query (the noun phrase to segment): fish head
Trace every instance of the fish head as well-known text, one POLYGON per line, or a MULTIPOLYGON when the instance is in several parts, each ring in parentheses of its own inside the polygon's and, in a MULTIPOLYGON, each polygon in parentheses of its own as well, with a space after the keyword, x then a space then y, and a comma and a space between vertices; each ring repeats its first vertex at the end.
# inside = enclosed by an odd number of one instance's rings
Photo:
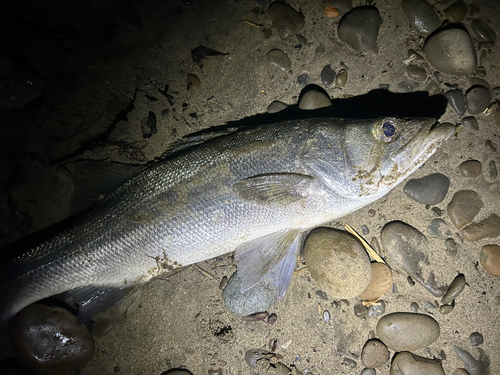
POLYGON ((344 128, 343 149, 346 167, 345 174, 348 183, 356 185, 351 191, 356 190, 360 197, 366 197, 377 198, 385 194, 396 186, 417 169, 448 139, 455 133, 455 127, 450 124, 437 124, 434 118, 401 118, 388 117, 366 121, 361 125, 353 123, 344 128))

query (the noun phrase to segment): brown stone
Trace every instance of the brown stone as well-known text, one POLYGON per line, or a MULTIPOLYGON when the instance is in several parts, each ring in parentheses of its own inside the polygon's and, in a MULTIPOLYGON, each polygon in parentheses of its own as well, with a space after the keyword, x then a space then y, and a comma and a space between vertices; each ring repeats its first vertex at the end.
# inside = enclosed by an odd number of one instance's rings
POLYGON ((491 275, 500 276, 500 246, 491 244, 489 245, 485 245, 482 249, 479 256, 480 263, 483 268, 491 275))

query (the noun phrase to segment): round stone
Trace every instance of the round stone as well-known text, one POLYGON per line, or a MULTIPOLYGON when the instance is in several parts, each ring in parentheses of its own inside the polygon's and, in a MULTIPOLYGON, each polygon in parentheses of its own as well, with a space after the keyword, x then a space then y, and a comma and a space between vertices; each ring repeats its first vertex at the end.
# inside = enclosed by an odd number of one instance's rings
POLYGON ((419 307, 418 303, 414 302, 412 302, 410 306, 411 310, 415 313, 418 312, 419 308, 419 307))
POLYGON ((323 84, 327 86, 333 83, 334 79, 335 81, 336 74, 335 72, 330 65, 326 65, 322 70, 321 75, 321 79, 323 84))
POLYGON ((350 47, 359 52, 363 52, 368 50, 375 46, 381 21, 380 15, 377 8, 370 6, 361 6, 353 9, 342 17, 338 29, 338 36, 341 41, 349 45, 350 47))
POLYGON ((33 304, 22 309, 13 319, 10 329, 10 338, 13 349, 17 356, 27 365, 40 373, 70 373, 84 367, 86 363, 92 359, 95 351, 94 339, 84 324, 76 324, 76 317, 68 311, 59 307, 51 307, 39 304, 33 304))
POLYGON ((197 90, 199 89, 201 84, 200 79, 196 76, 192 74, 188 74, 187 77, 187 89, 190 90, 197 90))
POLYGON ((442 202, 446 196, 449 188, 450 182, 449 178, 440 173, 436 173, 417 179, 412 179, 407 182, 404 188, 405 194, 419 203, 427 205, 435 205, 442 202))
POLYGON ((466 16, 468 11, 468 7, 466 3, 462 0, 458 0, 445 9, 445 15, 448 20, 452 23, 458 23, 462 22, 465 17, 466 16))
POLYGON ((259 312, 268 310, 276 301, 278 297, 278 291, 276 287, 269 284, 265 278, 256 285, 243 293, 241 291, 242 280, 236 271, 229 280, 228 284, 223 291, 222 295, 226 308, 232 313, 238 316, 247 316, 259 312))
POLYGON ((375 318, 380 316, 384 314, 385 312, 385 302, 381 300, 371 305, 368 310, 368 316, 372 318, 375 318))
POLYGON ((452 305, 442 305, 441 307, 440 305, 439 311, 441 314, 446 315, 452 312, 454 308, 452 305))
POLYGON ((470 74, 475 70, 477 63, 474 46, 468 33, 461 29, 453 28, 438 32, 430 37, 425 44, 424 49, 427 59, 436 69, 446 74, 464 76, 470 74))
POLYGON ((480 162, 476 160, 469 160, 464 162, 459 166, 459 170, 463 177, 476 177, 480 175, 481 174, 482 166, 480 162))
POLYGON ((280 101, 274 101, 268 106, 267 111, 269 113, 277 113, 282 111, 286 109, 288 106, 284 103, 280 101))
POLYGON ((492 274, 490 275, 500 276, 500 246, 491 244, 483 246, 480 252, 479 257, 480 263, 487 273, 492 274))
POLYGON ((403 0, 401 5, 404 13, 410 24, 416 28, 417 30, 425 35, 427 35, 431 33, 439 27, 441 23, 439 18, 436 12, 432 6, 425 0, 403 0))
POLYGON ((469 114, 478 114, 482 112, 489 106, 490 102, 490 95, 489 91, 486 87, 482 86, 474 86, 468 90, 465 96, 469 114))
POLYGON ((431 316, 420 314, 399 312, 386 315, 381 318, 377 324, 376 330, 379 338, 383 342, 391 349, 398 351, 412 351, 420 349, 429 345, 436 341, 440 335, 440 330, 439 325, 431 316))
POLYGON ((482 207, 483 203, 478 195, 475 191, 467 190, 463 190, 456 192, 447 207, 448 216, 456 228, 460 229, 466 225, 472 222, 472 221, 482 207))
POLYGON ((441 303, 445 305, 448 304, 454 300, 455 300, 458 295, 464 290, 466 283, 465 277, 462 273, 453 280, 444 296, 442 297, 441 302, 441 303))
POLYGON ((372 368, 366 368, 361 371, 360 375, 376 375, 376 370, 372 368))
POLYGON ((347 70, 343 69, 341 69, 338 73, 335 79, 335 86, 343 88, 346 84, 348 79, 348 74, 347 70))
POLYGON ((368 316, 368 308, 361 303, 358 303, 354 306, 353 311, 354 309, 354 314, 356 317, 363 318, 368 316))
POLYGON ((465 128, 472 131, 476 131, 479 130, 478 122, 477 121, 474 116, 470 116, 462 118, 462 124, 464 127, 465 128))
POLYGON ((361 355, 361 361, 364 366, 370 368, 377 368, 383 366, 389 359, 390 355, 386 345, 377 339, 371 339, 366 342, 363 347, 361 355))
POLYGON ((466 111, 466 107, 465 98, 461 90, 459 89, 455 89, 447 92, 443 95, 447 98, 449 104, 459 116, 462 116, 466 111))
POLYGON ((429 375, 445 375, 445 374, 440 361, 422 357, 406 352, 402 352, 394 356, 391 366, 390 375, 398 375, 402 374, 407 375, 418 375, 422 374, 429 375))
POLYGON ((371 263, 372 273, 371 279, 369 284, 367 287, 358 297, 364 300, 376 300, 382 296, 386 293, 392 288, 393 280, 391 269, 385 264, 380 262, 371 263))
POLYGON ((427 74, 426 70, 422 67, 415 65, 411 64, 406 67, 406 73, 410 79, 417 81, 425 81, 427 78, 427 74))
POLYGON ((270 50, 267 54, 267 59, 270 64, 275 66, 284 71, 289 70, 291 67, 291 62, 288 56, 282 51, 278 49, 272 49, 274 50, 270 50))
POLYGON ((299 109, 306 110, 313 110, 321 108, 328 107, 332 105, 330 98, 323 93, 319 91, 315 90, 308 90, 301 98, 299 104, 299 109))
POLYGON ((270 4, 268 10, 268 15, 270 16, 273 27, 275 29, 282 40, 288 39, 298 33, 303 27, 305 23, 304 21, 304 17, 294 9, 285 3, 276 1, 270 4))
POLYGON ((474 332, 470 334, 470 339, 472 347, 473 346, 477 346, 481 345, 484 341, 483 335, 478 332, 474 332))
POLYGON ((304 249, 304 258, 308 268, 312 276, 317 283, 327 294, 333 298, 352 298, 358 296, 369 284, 371 277, 371 265, 367 254, 362 245, 351 235, 344 231, 336 230, 331 228, 322 227, 312 230, 305 240, 304 249))

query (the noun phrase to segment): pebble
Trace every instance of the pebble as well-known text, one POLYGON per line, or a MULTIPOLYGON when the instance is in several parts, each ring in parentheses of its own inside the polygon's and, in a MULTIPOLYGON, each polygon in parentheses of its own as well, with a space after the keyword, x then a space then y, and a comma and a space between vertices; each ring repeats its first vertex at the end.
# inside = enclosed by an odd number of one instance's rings
POLYGON ((321 74, 321 80, 324 85, 327 86, 333 83, 335 79, 336 75, 336 72, 332 69, 331 65, 327 65, 322 69, 321 74))
POLYGON ((347 70, 343 69, 341 69, 338 73, 335 79, 335 86, 343 88, 346 84, 348 79, 348 74, 347 70))
POLYGON ((427 233, 430 235, 436 236, 440 236, 441 235, 440 231, 440 227, 444 226, 445 227, 446 227, 446 223, 444 220, 440 219, 433 219, 427 228, 427 233))
POLYGON ((494 30, 484 21, 480 19, 476 18, 471 21, 471 27, 476 37, 479 42, 496 42, 496 34, 494 30))
POLYGON ((436 305, 431 302, 425 302, 424 305, 424 309, 427 310, 434 310, 438 307, 436 305))
POLYGON ((497 171, 496 162, 493 160, 491 160, 489 164, 489 171, 490 179, 496 179, 497 175, 497 171))
POLYGON ((326 309, 323 313, 323 318, 326 323, 328 323, 330 320, 330 314, 326 309))
POLYGON ((445 305, 450 303, 451 302, 456 299, 456 298, 464 289, 466 284, 466 280, 464 275, 462 274, 458 274, 452 282, 448 288, 448 289, 445 294, 441 299, 441 303, 445 305))
POLYGON ((296 38, 298 41, 300 45, 300 46, 304 46, 307 45, 307 38, 302 35, 298 34, 297 33, 296 38))
POLYGON ((500 276, 500 246, 492 244, 483 246, 481 250, 479 256, 480 263, 487 273, 496 276, 500 276))
POLYGON ((354 315, 360 318, 369 316, 368 315, 368 308, 361 303, 357 303, 354 307, 353 309, 354 311, 354 315))
POLYGON ((478 195, 475 191, 467 190, 462 190, 457 192, 456 192, 447 207, 447 212, 450 219, 456 228, 460 229, 471 222, 483 206, 483 203, 478 195))
POLYGON ((466 240, 470 242, 478 241, 485 238, 494 238, 500 235, 500 218, 495 214, 491 214, 489 217, 479 222, 471 224, 468 226, 462 229, 462 237, 466 240))
POLYGON ((381 233, 381 240, 391 264, 396 265, 406 272, 412 278, 419 283, 432 294, 437 297, 441 297, 445 292, 445 288, 436 280, 436 276, 433 270, 433 264, 430 263, 424 251, 427 244, 427 240, 425 236, 416 229, 402 222, 394 221, 385 225, 381 233))
POLYGON ((188 74, 187 77, 187 90, 197 90, 199 89, 201 84, 200 80, 197 76, 192 74, 188 74))
POLYGON ((267 28, 264 28, 262 31, 262 32, 264 39, 268 39, 272 37, 272 30, 267 28))
POLYGON ((425 43, 424 49, 428 62, 441 72, 452 75, 464 76, 473 72, 477 65, 476 55, 473 43, 468 33, 462 29, 456 28, 451 28, 440 31, 431 36, 425 43))
POLYGON ((380 15, 377 8, 370 6, 364 6, 362 7, 356 7, 342 17, 338 29, 338 36, 341 41, 347 44, 356 51, 360 52, 364 52, 375 46, 381 21, 380 15))
POLYGON ((441 307, 440 305, 439 311, 441 314, 446 315, 452 312, 454 308, 453 305, 442 305, 441 307))
POLYGON ((445 375, 445 374, 440 361, 432 359, 421 357, 411 353, 403 352, 395 355, 392 361, 390 375, 419 375, 423 374, 428 375, 445 375))
POLYGON ((462 176, 467 177, 476 177, 480 175, 481 174, 482 166, 480 162, 476 160, 469 160, 464 162, 459 166, 459 170, 462 176))
POLYGON ((258 312, 267 311, 276 301, 278 297, 278 292, 277 288, 269 285, 265 278, 255 286, 243 293, 241 291, 241 283, 243 282, 236 271, 229 280, 228 284, 222 293, 222 295, 226 308, 232 313, 238 316, 247 316, 258 312))
POLYGON ((458 23, 462 22, 467 14, 468 10, 468 7, 466 3, 462 0, 458 0, 449 6, 445 9, 445 15, 448 20, 452 23, 458 23))
POLYGON ((412 351, 420 349, 429 345, 436 341, 440 335, 440 330, 439 325, 432 317, 422 314, 414 313, 396 312, 384 316, 377 322, 376 331, 378 336, 382 342, 395 351, 412 351))
POLYGON ((442 210, 438 207, 433 207, 431 208, 431 212, 432 212, 434 216, 438 217, 442 216, 443 212, 443 210, 442 210))
POLYGON ((414 302, 412 302, 410 306, 411 310, 415 313, 418 312, 419 308, 419 307, 418 303, 414 302))
POLYGON ((372 273, 371 279, 369 284, 363 292, 359 294, 358 298, 365 300, 376 300, 382 296, 390 290, 393 284, 393 280, 392 273, 390 269, 386 264, 379 262, 371 263, 372 273))
POLYGON ((267 113, 277 113, 282 111, 289 107, 284 103, 280 101, 274 101, 268 106, 267 111, 267 113))
POLYGON ((490 92, 492 99, 496 100, 500 100, 500 86, 497 86, 492 89, 491 90, 490 92))
POLYGON ((377 212, 373 209, 369 209, 371 210, 368 210, 368 214, 370 217, 374 217, 376 213, 377 212))
POLYGON ((76 324, 76 317, 68 311, 59 307, 50 307, 39 304, 32 304, 21 310, 13 319, 10 326, 10 339, 13 350, 18 358, 25 364, 37 372, 46 374, 57 373, 71 373, 84 367, 93 357, 95 350, 94 339, 84 324, 76 324))
POLYGON ((356 368, 357 366, 357 362, 349 358, 345 357, 344 356, 343 363, 343 364, 351 368, 356 368))
POLYGON ((340 13, 337 9, 332 6, 327 6, 325 7, 324 8, 324 12, 327 17, 334 18, 340 15, 340 13))
POLYGON ((483 335, 478 332, 474 332, 470 334, 470 339, 472 347, 473 346, 478 346, 482 344, 483 344, 484 340, 483 335))
POLYGON ((409 78, 416 81, 425 81, 427 78, 427 74, 426 70, 422 67, 415 65, 409 64, 406 68, 406 73, 409 78))
MULTIPOLYGON (((489 91, 491 87, 487 81, 481 78, 477 77, 469 77, 470 87, 475 86, 482 86, 486 88, 489 91)), ((478 72, 483 73, 481 72, 485 69, 484 68, 483 66, 478 66, 474 72, 474 76, 478 74, 478 72)))
POLYGON ((476 131, 479 130, 479 126, 477 121, 474 116, 470 116, 462 118, 462 124, 464 127, 465 128, 472 131, 476 131))
POLYGON ((466 107, 465 98, 461 90, 459 89, 455 89, 447 92, 444 95, 448 101, 448 103, 455 111, 459 116, 462 116, 466 111, 466 107))
POLYGON ((324 227, 320 227, 312 230, 306 238, 304 246, 304 258, 312 277, 322 289, 332 298, 352 298, 358 296, 369 284, 371 277, 371 266, 370 261, 362 245, 351 235, 347 232, 324 227))
POLYGON ((288 56, 282 51, 278 49, 272 49, 274 50, 270 50, 267 54, 267 59, 269 63, 275 66, 284 71, 289 70, 291 67, 291 62, 288 56))
POLYGON ((361 225, 361 228, 363 235, 368 235, 370 231, 369 232, 369 228, 365 225, 361 225))
POLYGON ((320 44, 316 47, 315 52, 316 57, 318 57, 322 55, 323 53, 324 55, 325 50, 326 50, 323 44, 320 44))
POLYGON ((438 173, 434 173, 424 177, 416 179, 412 179, 407 182, 404 188, 405 194, 419 203, 427 205, 435 205, 442 202, 445 198, 449 188, 450 182, 449 178, 442 174, 438 173))
POLYGON ((282 40, 288 39, 298 33, 304 26, 304 17, 294 9, 288 5, 284 3, 280 2, 274 2, 269 5, 268 12, 273 26, 282 40))
POLYGON ((324 300, 328 300, 327 294, 324 292, 320 290, 317 290, 316 293, 315 292, 317 298, 324 300))
POLYGON ((469 89, 465 95, 469 114, 478 114, 483 112, 490 104, 490 95, 489 91, 486 87, 477 85, 469 89))
POLYGON ((366 368, 361 371, 360 375, 376 375, 376 370, 372 368, 366 368))
POLYGON ((364 345, 362 349, 361 357, 361 361, 364 366, 368 368, 377 368, 382 366, 389 360, 390 354, 385 344, 377 339, 372 339, 367 341, 364 345))
POLYGON ((161 373, 161 375, 193 375, 189 370, 181 368, 173 368, 161 373))
POLYGON ((315 90, 310 90, 305 92, 301 98, 298 105, 299 109, 304 110, 316 110, 316 109, 328 107, 332 105, 330 98, 322 92, 315 90))
POLYGON ((489 373, 489 360, 484 357, 484 353, 482 353, 479 359, 475 359, 469 352, 455 345, 454 349, 457 356, 463 363, 465 368, 469 373, 471 375, 485 375, 489 373))
POLYGON ((447 238, 445 242, 446 249, 446 253, 451 256, 456 256, 458 251, 458 245, 454 239, 452 238, 447 238))
POLYGON ((488 139, 487 141, 486 139, 485 145, 490 151, 495 152, 497 151, 497 147, 494 145, 492 141, 488 139))
POLYGON ((297 82, 301 88, 303 88, 307 86, 309 81, 309 76, 306 74, 302 74, 297 77, 297 82))
POLYGON ((380 316, 384 314, 385 312, 385 306, 386 306, 384 301, 378 301, 370 306, 368 310, 368 316, 372 318, 375 318, 380 316))
POLYGON ((427 35, 431 33, 439 27, 441 23, 439 17, 436 12, 434 8, 425 0, 403 0, 401 5, 404 13, 410 24, 417 29, 417 30, 425 35, 427 35))

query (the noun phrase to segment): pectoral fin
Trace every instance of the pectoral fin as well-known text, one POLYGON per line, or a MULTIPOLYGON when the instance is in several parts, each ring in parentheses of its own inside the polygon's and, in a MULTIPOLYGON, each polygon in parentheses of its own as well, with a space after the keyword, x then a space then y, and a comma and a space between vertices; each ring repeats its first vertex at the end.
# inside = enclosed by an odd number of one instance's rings
POLYGON ((244 292, 254 286, 266 276, 275 284, 278 289, 280 298, 283 298, 291 279, 296 262, 300 240, 301 229, 292 229, 279 231, 252 241, 240 245, 236 250, 235 258, 238 265, 238 274, 242 280, 241 292, 244 292))
POLYGON ((309 188, 314 178, 310 176, 293 173, 278 173, 276 174, 266 174, 250 177, 239 181, 234 184, 232 188, 235 195, 242 199, 251 201, 260 204, 277 203, 286 205, 298 201, 307 197, 309 193, 309 188))

